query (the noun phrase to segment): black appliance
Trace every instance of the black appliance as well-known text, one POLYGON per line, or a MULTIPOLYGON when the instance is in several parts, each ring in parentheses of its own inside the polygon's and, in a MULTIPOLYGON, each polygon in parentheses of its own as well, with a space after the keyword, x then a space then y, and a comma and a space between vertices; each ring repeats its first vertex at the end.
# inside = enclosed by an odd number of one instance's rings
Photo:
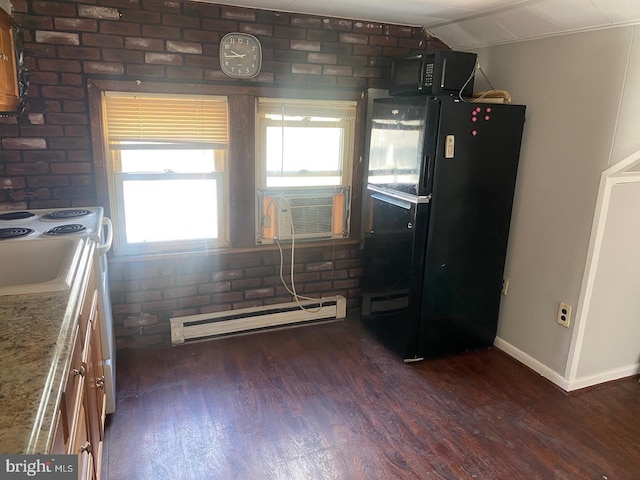
POLYGON ((420 96, 374 99, 370 123, 367 191, 364 213, 363 245, 362 320, 380 339, 408 361, 491 346, 495 338, 509 228, 525 112, 524 105, 480 104, 462 102, 451 97, 420 96))
POLYGON ((392 61, 391 70, 391 82, 389 92, 392 96, 403 95, 454 95, 460 97, 469 97, 473 94, 474 77, 476 69, 477 55, 472 53, 444 50, 438 50, 411 56, 396 58, 392 61))

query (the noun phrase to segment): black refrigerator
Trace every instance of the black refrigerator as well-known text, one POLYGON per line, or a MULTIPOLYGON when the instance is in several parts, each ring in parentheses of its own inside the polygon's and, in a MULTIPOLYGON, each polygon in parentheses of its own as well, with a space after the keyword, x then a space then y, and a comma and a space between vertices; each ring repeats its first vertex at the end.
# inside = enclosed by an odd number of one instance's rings
POLYGON ((363 217, 362 284, 362 321, 381 341, 396 352, 407 362, 491 346, 495 339, 512 206, 526 106, 516 105, 470 103, 443 96, 376 98, 372 104, 369 125, 368 173, 363 217))

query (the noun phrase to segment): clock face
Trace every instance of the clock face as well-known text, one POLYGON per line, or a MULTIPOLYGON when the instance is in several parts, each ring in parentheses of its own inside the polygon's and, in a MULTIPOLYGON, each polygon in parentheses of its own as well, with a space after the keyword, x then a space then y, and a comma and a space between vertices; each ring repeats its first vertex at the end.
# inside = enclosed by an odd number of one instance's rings
POLYGON ((241 33, 228 33, 222 39, 220 43, 220 63, 222 71, 227 75, 234 78, 251 78, 257 75, 260 71, 262 59, 262 53, 260 41, 253 35, 241 33))

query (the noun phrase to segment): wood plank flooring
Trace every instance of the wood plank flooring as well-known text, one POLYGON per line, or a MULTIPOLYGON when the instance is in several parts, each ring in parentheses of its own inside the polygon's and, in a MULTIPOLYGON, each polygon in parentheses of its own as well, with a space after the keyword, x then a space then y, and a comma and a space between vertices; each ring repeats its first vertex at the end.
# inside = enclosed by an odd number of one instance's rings
POLYGON ((104 480, 271 480, 508 479, 625 480, 640 479, 640 385, 637 379, 629 379, 569 396, 502 352, 491 349, 406 365, 370 337, 356 319, 341 322, 295 328, 178 346, 119 352, 117 367, 117 412, 108 418, 103 463, 104 480))

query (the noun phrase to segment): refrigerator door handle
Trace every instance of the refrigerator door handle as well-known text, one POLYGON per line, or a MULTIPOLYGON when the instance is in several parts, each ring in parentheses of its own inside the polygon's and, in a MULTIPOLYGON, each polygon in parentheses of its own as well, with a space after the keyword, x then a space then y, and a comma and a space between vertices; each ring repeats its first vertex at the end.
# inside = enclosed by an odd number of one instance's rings
POLYGON ((425 192, 428 188, 429 178, 430 156, 426 155, 422 164, 422 170, 421 175, 422 181, 421 190, 425 192))

